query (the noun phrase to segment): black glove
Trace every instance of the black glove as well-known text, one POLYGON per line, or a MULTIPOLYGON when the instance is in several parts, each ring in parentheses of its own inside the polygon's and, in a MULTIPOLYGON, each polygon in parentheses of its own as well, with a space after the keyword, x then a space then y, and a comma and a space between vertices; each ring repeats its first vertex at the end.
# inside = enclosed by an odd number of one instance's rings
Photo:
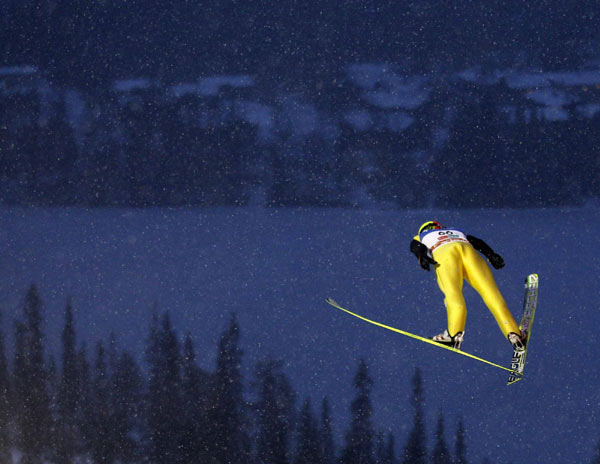
POLYGON ((425 271, 430 271, 430 264, 436 265, 438 264, 433 258, 429 256, 429 251, 427 247, 417 240, 413 239, 410 244, 410 250, 418 259, 420 265, 425 271))
POLYGON ((426 255, 418 257, 419 263, 424 270, 429 271, 430 271, 430 264, 434 265, 434 266, 438 264, 435 260, 427 255, 426 255))
POLYGON ((496 253, 491 253, 488 257, 489 262, 490 262, 495 269, 499 269, 503 268, 505 264, 503 259, 501 256, 496 253))

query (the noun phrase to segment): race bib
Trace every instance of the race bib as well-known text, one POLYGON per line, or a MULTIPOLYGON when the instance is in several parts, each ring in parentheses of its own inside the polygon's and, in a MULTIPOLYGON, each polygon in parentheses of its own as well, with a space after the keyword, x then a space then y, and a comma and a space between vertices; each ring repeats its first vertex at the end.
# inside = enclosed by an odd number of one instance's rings
POLYGON ((421 234, 420 240, 431 252, 443 245, 454 242, 461 242, 468 243, 466 235, 463 231, 456 229, 443 229, 439 230, 431 230, 421 234))

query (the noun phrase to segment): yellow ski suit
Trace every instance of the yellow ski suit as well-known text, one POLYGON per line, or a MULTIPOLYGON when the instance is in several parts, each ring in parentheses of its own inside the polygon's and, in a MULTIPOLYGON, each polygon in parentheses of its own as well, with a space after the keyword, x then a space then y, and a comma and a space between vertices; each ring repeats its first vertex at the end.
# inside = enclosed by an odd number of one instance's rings
POLYGON ((497 286, 489 266, 470 242, 471 239, 480 243, 493 254, 491 250, 483 241, 467 235, 459 229, 449 228, 450 229, 430 230, 422 233, 413 239, 427 246, 429 253, 437 263, 435 269, 438 284, 445 297, 444 301, 447 310, 448 326, 448 333, 452 336, 465 330, 467 311, 462 289, 464 279, 477 291, 494 317, 505 337, 511 332, 520 333, 518 326, 497 286))

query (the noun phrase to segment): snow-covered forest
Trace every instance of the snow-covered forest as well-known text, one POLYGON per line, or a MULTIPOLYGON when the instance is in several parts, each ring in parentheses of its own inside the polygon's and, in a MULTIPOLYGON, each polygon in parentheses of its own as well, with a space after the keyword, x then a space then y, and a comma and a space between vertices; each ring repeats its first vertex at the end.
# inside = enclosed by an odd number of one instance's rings
POLYGON ((286 0, 271 8, 256 1, 237 12, 234 1, 215 1, 211 7, 174 0, 162 16, 160 2, 123 6, 116 2, 88 5, 75 1, 45 2, 4 2, 0 78, 1 199, 4 204, 92 206, 214 206, 233 205, 359 207, 512 207, 577 205, 598 194, 599 163, 600 73, 596 1, 581 1, 575 7, 556 1, 531 2, 525 10, 520 2, 460 7, 433 0, 412 2, 349 2, 341 15, 317 1, 304 3, 301 22, 294 14, 296 2, 286 0), (548 31, 541 28, 559 14, 548 31), (578 40, 573 40, 572 27, 578 30, 578 40), (448 28, 453 18, 460 26, 448 28), (524 37, 544 38, 525 42, 524 37))
POLYGON ((51 85, 40 68, 0 68, 1 146, 4 162, 0 168, 2 200, 5 204, 91 206, 268 206, 371 207, 375 205, 397 208, 436 207, 516 207, 577 205, 598 194, 600 136, 597 130, 600 119, 600 64, 589 69, 555 73, 480 68, 430 76, 408 75, 397 64, 356 64, 340 70, 340 79, 322 95, 302 95, 260 89, 264 85, 249 76, 211 76, 189 83, 168 84, 151 80, 116 81, 97 95, 51 85))
POLYGON ((519 72, 496 69, 479 69, 430 77, 405 75, 399 66, 382 63, 357 65, 342 70, 342 81, 326 91, 326 97, 266 93, 249 76, 222 76, 200 79, 197 83, 167 85, 147 79, 116 83, 97 96, 50 86, 39 69, 0 69, 0 97, 4 109, 0 117, 3 135, 0 141, 4 162, 0 168, 2 200, 5 204, 71 206, 237 206, 402 207, 515 207, 577 205, 598 194, 599 161, 600 81, 600 69, 553 73, 519 72))

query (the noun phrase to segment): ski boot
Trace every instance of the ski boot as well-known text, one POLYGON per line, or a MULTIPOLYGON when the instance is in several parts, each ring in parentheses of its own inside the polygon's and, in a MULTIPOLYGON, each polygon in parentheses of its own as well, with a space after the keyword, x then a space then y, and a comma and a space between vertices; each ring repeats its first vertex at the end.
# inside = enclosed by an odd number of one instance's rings
POLYGON ((509 341, 512 345, 514 350, 518 352, 522 352, 526 350, 525 349, 527 338, 527 333, 521 330, 521 334, 517 334, 513 332, 510 332, 507 337, 509 341))
POLYGON ((450 347, 456 349, 460 350, 462 343, 464 339, 464 332, 459 332, 453 336, 449 336, 448 330, 443 330, 445 331, 433 337, 432 336, 432 340, 436 342, 450 347))

